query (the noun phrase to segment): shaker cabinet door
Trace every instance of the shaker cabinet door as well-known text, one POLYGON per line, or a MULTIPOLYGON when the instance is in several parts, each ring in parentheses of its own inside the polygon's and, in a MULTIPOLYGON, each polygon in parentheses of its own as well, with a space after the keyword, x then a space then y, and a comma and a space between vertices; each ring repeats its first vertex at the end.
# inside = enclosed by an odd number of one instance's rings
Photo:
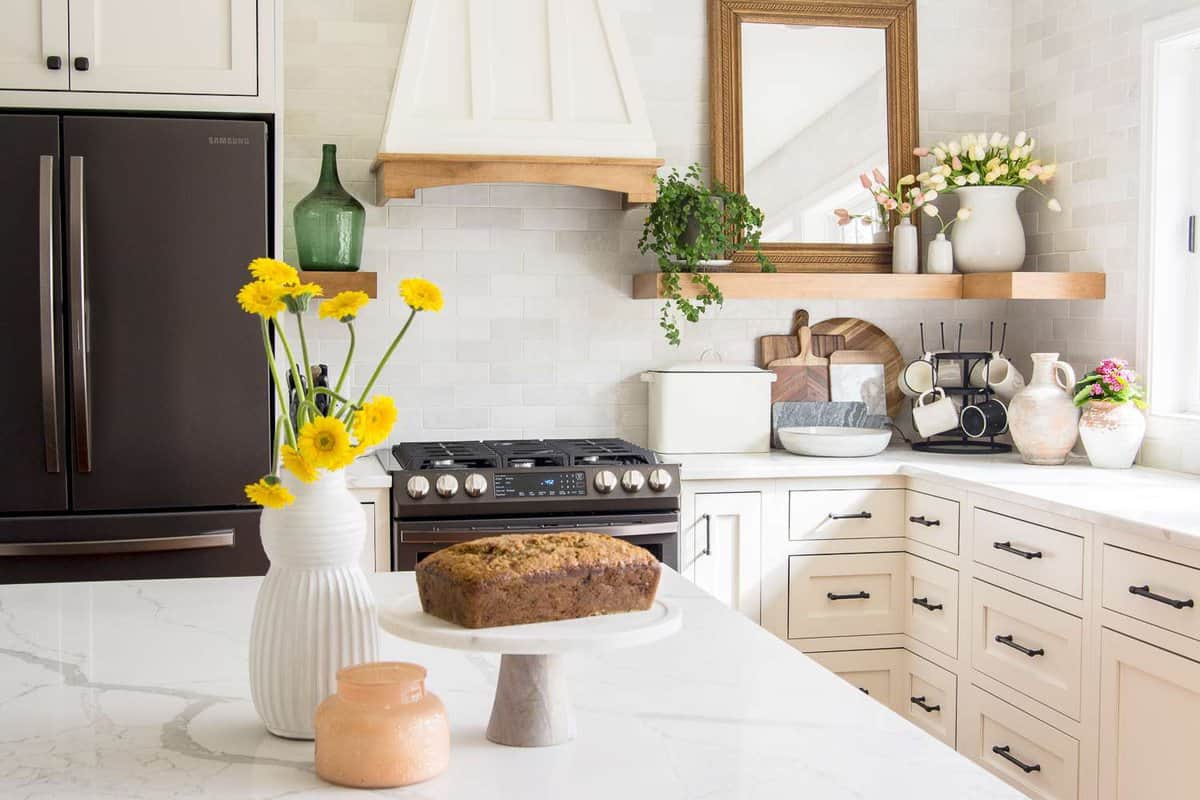
POLYGON ((76 91, 230 95, 257 95, 257 0, 192 0, 170 3, 159 0, 124 0, 115 3, 96 0, 70 0, 71 90, 76 91))
POLYGON ((1105 628, 1101 638, 1100 800, 1138 800, 1187 796, 1200 785, 1200 761, 1195 756, 1195 743, 1200 740, 1200 663, 1115 632, 1105 628))
POLYGON ((761 495, 756 492, 697 494, 695 501, 695 528, 693 540, 695 544, 692 565, 694 582, 724 603, 757 623, 760 619, 760 580, 761 495))
POLYGON ((69 88, 68 47, 68 0, 5 0, 0 18, 0 90, 65 90, 69 88))

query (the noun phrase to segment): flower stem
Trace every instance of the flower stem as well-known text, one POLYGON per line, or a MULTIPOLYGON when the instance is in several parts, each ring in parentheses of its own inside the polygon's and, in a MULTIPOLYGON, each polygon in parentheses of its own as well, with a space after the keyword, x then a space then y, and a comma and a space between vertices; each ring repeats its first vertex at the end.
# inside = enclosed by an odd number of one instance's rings
MULTIPOLYGON (((352 321, 346 323, 349 330, 350 341, 349 346, 342 369, 334 389, 334 394, 340 394, 344 383, 347 377, 355 350, 356 342, 356 336, 354 326, 352 321)), ((349 402, 342 397, 343 406, 349 402)))
MULTIPOLYGON (((295 390, 299 396, 305 396, 304 387, 306 384, 301 381, 301 376, 290 345, 285 333, 282 325, 277 324, 276 329, 278 332, 287 357, 295 386, 295 390)), ((305 416, 303 408, 298 408, 296 426, 302 426, 305 421, 305 416)))
MULTIPOLYGON (((281 406, 280 415, 286 422, 285 430, 289 444, 295 446, 296 442, 295 435, 291 422, 285 393, 279 376, 274 358, 274 354, 270 345, 267 320, 260 317, 263 344, 273 383, 276 389, 278 398, 281 406)), ((280 326, 276 326, 277 331, 280 326)))
POLYGON ((316 382, 313 375, 303 323, 303 312, 297 311, 295 315, 296 317, 301 346, 303 363, 305 368, 305 375, 307 376, 309 385, 303 395, 311 402, 314 398, 313 390, 316 382))
POLYGON ((356 405, 361 407, 378 378, 383 368, 390 358, 393 352, 405 335, 417 313, 415 309, 411 309, 409 317, 384 354, 369 380, 365 386, 356 405))
MULTIPOLYGON (((280 428, 288 419, 287 415, 280 415, 276 421, 274 435, 272 441, 272 451, 271 470, 272 474, 277 474, 279 468, 280 428)), ((294 448, 295 443, 289 442, 294 448)))

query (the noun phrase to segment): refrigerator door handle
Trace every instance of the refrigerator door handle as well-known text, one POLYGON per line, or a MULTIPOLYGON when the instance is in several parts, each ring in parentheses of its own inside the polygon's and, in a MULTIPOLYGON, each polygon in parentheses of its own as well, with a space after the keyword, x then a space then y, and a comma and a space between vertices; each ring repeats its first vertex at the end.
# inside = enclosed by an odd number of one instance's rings
POLYGON ((235 531, 228 529, 178 536, 122 539, 9 543, 0 543, 0 557, 83 555, 110 555, 229 547, 234 545, 235 531))
POLYGON ((59 432, 57 366, 56 317, 56 296, 54 260, 55 232, 54 228, 55 160, 54 155, 41 155, 39 167, 39 226, 38 235, 42 410, 46 469, 49 474, 62 472, 59 432))
POLYGON ((91 414, 89 388, 88 329, 89 304, 87 292, 85 256, 84 181, 84 157, 70 156, 69 230, 71 293, 71 363, 73 379, 72 399, 78 472, 86 473, 92 472, 91 445, 91 414))

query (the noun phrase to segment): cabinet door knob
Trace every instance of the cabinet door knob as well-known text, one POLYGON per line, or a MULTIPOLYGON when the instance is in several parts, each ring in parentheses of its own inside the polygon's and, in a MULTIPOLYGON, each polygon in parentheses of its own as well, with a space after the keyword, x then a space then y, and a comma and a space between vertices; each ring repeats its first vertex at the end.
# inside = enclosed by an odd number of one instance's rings
POLYGON ((51 70, 59 70, 62 66, 62 58, 59 56, 49 56, 46 60, 46 67, 51 70))
POLYGON ((74 66, 77 71, 88 71, 90 67, 90 62, 88 57, 76 57, 74 60, 74 66))

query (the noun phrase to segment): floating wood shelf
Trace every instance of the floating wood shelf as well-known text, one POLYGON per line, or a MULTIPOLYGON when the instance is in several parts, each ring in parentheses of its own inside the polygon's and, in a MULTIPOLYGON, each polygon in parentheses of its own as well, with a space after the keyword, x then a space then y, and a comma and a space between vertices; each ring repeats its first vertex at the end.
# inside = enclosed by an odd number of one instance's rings
POLYGON ((372 169, 376 176, 377 190, 376 202, 381 205, 394 198, 413 198, 417 189, 440 186, 481 183, 530 183, 564 185, 601 189, 622 193, 627 204, 651 203, 656 199, 655 175, 664 160, 655 158, 579 157, 561 156, 414 154, 379 153, 372 169))
POLYGON ((366 293, 368 297, 373 299, 377 297, 377 273, 373 272, 351 271, 300 271, 301 281, 317 283, 324 289, 324 298, 329 298, 342 291, 361 291, 366 293))
MULTIPOLYGON (((772 273, 731 272, 709 274, 727 299, 805 298, 810 299, 916 299, 921 300, 956 299, 1102 299, 1105 295, 1105 273, 1023 273, 947 275, 872 273, 772 273)), ((632 296, 636 299, 663 298, 661 273, 645 273, 634 276, 632 296)), ((695 296, 697 288, 686 274, 681 279, 681 288, 685 296, 695 296)))

